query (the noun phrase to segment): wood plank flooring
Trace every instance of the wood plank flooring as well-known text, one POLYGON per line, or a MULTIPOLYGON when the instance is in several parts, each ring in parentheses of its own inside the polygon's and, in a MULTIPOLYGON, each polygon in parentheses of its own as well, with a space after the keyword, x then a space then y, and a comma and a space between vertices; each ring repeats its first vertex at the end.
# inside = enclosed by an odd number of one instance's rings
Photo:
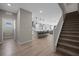
POLYGON ((22 45, 17 44, 15 41, 13 41, 12 39, 7 40, 0 47, 2 47, 2 48, 0 48, 1 52, 0 54, 4 56, 58 56, 58 54, 55 53, 55 52, 53 52, 53 36, 49 34, 49 33, 47 37, 39 39, 35 37, 34 38, 32 38, 32 42, 27 43, 22 45), (2 49, 2 50, 1 49, 2 49))

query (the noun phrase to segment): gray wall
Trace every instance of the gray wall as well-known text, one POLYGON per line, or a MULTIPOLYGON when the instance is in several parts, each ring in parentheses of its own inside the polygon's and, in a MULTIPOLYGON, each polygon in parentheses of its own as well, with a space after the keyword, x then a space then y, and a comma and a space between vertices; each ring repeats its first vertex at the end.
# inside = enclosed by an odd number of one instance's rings
POLYGON ((32 40, 32 13, 26 10, 22 9, 21 8, 18 12, 17 17, 17 42, 20 44, 26 43, 32 40))

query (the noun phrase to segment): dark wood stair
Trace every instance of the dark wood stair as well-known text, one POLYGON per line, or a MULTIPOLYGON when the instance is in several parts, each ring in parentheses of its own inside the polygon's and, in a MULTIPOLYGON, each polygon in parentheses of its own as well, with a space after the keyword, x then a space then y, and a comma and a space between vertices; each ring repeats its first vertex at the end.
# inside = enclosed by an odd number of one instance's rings
POLYGON ((65 18, 64 22, 60 35, 57 46, 56 52, 59 53, 64 56, 79 56, 79 15, 77 11, 75 12, 74 12, 66 14, 66 18, 65 18))

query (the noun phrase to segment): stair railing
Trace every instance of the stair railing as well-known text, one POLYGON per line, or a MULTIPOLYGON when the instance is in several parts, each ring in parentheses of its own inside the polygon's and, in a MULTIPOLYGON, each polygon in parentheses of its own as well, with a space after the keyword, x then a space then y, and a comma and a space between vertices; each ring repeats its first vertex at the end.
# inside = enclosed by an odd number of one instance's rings
POLYGON ((63 16, 61 16, 59 21, 58 21, 57 25, 54 25, 53 32, 54 45, 53 44, 54 48, 54 51, 56 51, 56 49, 59 37, 62 27, 64 21, 63 20, 63 16))

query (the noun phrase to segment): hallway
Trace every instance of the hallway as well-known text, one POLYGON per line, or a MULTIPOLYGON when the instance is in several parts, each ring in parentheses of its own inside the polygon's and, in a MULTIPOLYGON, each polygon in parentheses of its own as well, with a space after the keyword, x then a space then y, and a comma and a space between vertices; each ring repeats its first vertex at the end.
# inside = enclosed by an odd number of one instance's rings
POLYGON ((79 19, 78 4, 73 3, 73 4, 68 3, 70 4, 64 3, 65 4, 54 3, 56 4, 52 3, 51 4, 49 3, 45 3, 47 4, 42 3, 38 4, 37 2, 37 4, 33 3, 35 4, 29 3, 30 4, 25 3, 23 4, 19 3, 21 4, 15 3, 17 4, 13 3, 14 4, 6 3, 8 4, 5 3, 1 4, 0 5, 1 5, 0 8, 1 6, 0 13, 0 20, 1 18, 0 23, 1 21, 0 26, 1 24, 0 29, 0 55, 3 56, 55 56, 64 55, 62 56, 67 55, 79 55, 79 39, 78 41, 79 37, 79 25, 78 27, 79 23, 79 19), (66 16, 65 20, 64 21, 65 14, 66 16), (10 5, 12 6, 9 6, 10 5), (6 8, 3 8, 4 7, 6 8), (65 7, 67 8, 64 8, 65 7))
POLYGON ((0 46, 1 47, 3 48, 0 48, 0 51, 2 51, 2 54, 0 53, 2 55, 6 55, 4 56, 9 55, 23 56, 56 56, 57 54, 53 52, 53 50, 52 43, 53 45, 52 41, 52 37, 53 39, 52 35, 48 34, 48 36, 44 38, 40 39, 34 38, 32 40, 32 44, 31 42, 21 45, 18 44, 11 39, 7 40, 1 45, 0 46), (16 48, 16 49, 15 50, 15 48, 16 48))
MULTIPOLYGON (((0 53, 1 51, 0 55, 4 56, 8 55, 7 56, 11 55, 10 56, 18 55, 17 56, 21 55, 19 56, 39 56, 43 55, 41 56, 45 55, 44 56, 48 55, 46 56, 51 55, 49 56, 53 55, 56 55, 53 50, 55 50, 54 48, 54 44, 55 44, 53 40, 54 40, 53 37, 53 29, 54 25, 56 25, 62 15, 62 11, 57 2, 56 4, 51 3, 53 4, 48 3, 44 4, 43 3, 37 4, 33 3, 35 4, 29 3, 30 4, 25 3, 23 4, 19 3, 21 4, 15 3, 17 4, 13 3, 14 4, 10 3, 12 4, 8 3, 7 4, 6 3, 0 4, 1 9, 0 10, 0 16, 1 16, 3 17, 0 17, 1 21, 1 26, 0 31, 1 29, 0 34, 1 32, 0 43, 1 41, 0 48, 0 53), (41 31, 41 34, 46 35, 48 36, 46 37, 41 39, 35 38, 37 37, 32 38, 32 32, 34 32, 35 31, 36 33, 40 33, 41 31), (10 4, 11 6, 11 7, 9 6, 10 4), (47 33, 51 32, 50 33, 50 34, 47 33), (30 6, 29 8, 27 7, 30 6), (10 33, 12 34, 7 34, 10 33), (6 8, 3 8, 4 7, 6 8), (32 24, 33 23, 35 24, 32 24), (29 42, 30 41, 32 42, 29 42), (27 43, 28 42, 30 43, 27 43), (22 44, 24 45, 21 45, 22 44)), ((41 35, 36 35, 39 36, 43 36, 41 35)))

